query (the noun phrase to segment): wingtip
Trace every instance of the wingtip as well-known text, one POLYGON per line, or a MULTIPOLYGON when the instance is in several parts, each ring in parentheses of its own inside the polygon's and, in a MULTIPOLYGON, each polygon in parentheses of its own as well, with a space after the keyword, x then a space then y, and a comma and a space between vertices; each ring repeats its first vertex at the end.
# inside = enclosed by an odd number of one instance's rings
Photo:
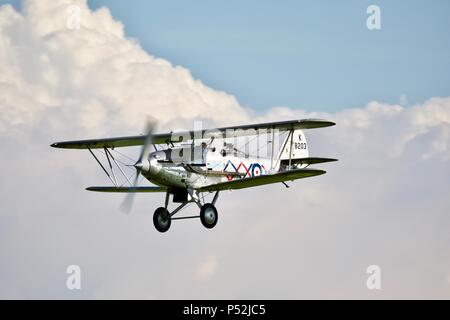
POLYGON ((54 142, 56 143, 52 143, 50 146, 50 147, 57 148, 64 148, 63 144, 59 142, 54 142))
POLYGON ((332 121, 320 118, 308 118, 306 119, 299 119, 298 121, 299 123, 304 122, 308 123, 309 121, 313 126, 309 129, 318 128, 322 128, 327 127, 334 126, 337 124, 333 121, 332 121))
POLYGON ((325 125, 329 127, 331 126, 335 126, 336 124, 336 122, 328 120, 323 119, 319 119, 319 121, 321 121, 327 124, 325 125))
POLYGON ((327 124, 325 125, 329 127, 331 126, 335 126, 336 124, 336 122, 328 120, 323 119, 319 119, 319 121, 321 121, 327 124))

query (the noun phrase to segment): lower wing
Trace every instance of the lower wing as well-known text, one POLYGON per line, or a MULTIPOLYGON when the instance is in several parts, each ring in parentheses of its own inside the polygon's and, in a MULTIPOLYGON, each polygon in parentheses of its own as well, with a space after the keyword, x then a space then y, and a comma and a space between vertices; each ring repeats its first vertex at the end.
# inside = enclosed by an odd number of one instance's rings
POLYGON ((125 193, 143 193, 162 192, 166 192, 168 188, 162 187, 143 186, 141 187, 117 187, 97 186, 92 186, 94 187, 89 187, 85 189, 89 191, 104 192, 125 193))
POLYGON ((274 183, 294 180, 304 178, 325 174, 327 172, 323 170, 313 169, 294 169, 273 174, 265 175, 233 180, 212 185, 205 186, 198 189, 200 191, 215 191, 228 190, 239 189, 263 185, 274 183))

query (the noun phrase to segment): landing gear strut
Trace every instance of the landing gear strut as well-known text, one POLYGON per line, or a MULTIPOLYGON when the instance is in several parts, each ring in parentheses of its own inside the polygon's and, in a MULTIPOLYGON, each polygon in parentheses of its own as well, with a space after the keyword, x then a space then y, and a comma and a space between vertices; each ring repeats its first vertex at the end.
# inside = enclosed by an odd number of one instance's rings
POLYGON ((215 204, 218 198, 219 192, 217 191, 211 203, 202 203, 198 195, 198 193, 194 193, 192 190, 188 190, 190 196, 191 196, 189 200, 181 203, 176 209, 171 212, 168 211, 169 193, 166 194, 165 207, 161 207, 155 210, 153 217, 153 222, 155 227, 158 231, 163 233, 169 230, 172 220, 176 220, 196 218, 200 218, 201 222, 203 226, 209 229, 213 228, 217 224, 218 218, 218 213, 215 204), (187 205, 192 202, 195 202, 200 210, 200 215, 196 216, 172 217, 187 205))

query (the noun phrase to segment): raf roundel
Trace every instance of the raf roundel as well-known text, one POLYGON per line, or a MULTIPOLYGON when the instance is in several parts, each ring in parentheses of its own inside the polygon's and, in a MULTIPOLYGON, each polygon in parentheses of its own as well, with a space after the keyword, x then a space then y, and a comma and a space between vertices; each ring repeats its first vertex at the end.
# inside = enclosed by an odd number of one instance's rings
POLYGON ((256 163, 254 163, 252 167, 252 176, 258 176, 263 174, 263 169, 260 164, 256 163))

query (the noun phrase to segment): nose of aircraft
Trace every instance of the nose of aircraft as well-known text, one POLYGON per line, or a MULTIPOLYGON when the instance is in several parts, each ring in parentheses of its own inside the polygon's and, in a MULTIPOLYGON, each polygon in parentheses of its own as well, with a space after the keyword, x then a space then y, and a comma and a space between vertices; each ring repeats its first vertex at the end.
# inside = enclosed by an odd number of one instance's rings
POLYGON ((158 161, 153 155, 149 156, 149 159, 143 159, 138 161, 133 165, 138 171, 143 172, 148 172, 152 174, 156 174, 160 171, 161 167, 161 166, 158 162, 158 161))
POLYGON ((134 167, 140 171, 145 171, 145 172, 150 170, 150 162, 147 160, 143 159, 138 161, 134 164, 134 167))

